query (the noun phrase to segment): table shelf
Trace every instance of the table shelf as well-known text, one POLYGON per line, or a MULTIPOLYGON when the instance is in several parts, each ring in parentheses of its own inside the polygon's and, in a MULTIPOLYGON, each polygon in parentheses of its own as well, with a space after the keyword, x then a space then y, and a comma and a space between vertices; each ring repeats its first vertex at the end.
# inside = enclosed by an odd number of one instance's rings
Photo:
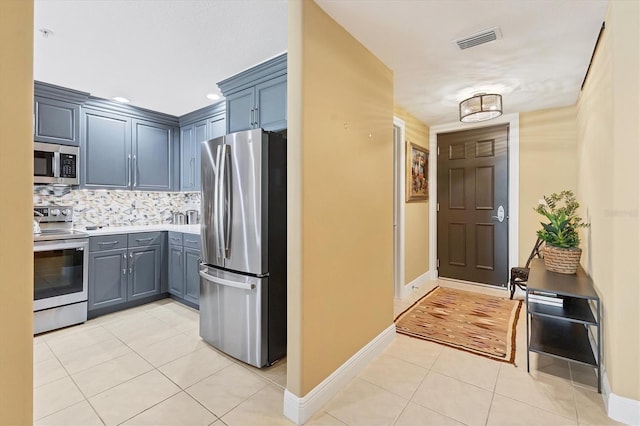
POLYGON ((601 392, 601 341, 600 300, 591 280, 581 267, 575 275, 560 274, 547 271, 542 259, 534 259, 531 264, 527 286, 527 372, 530 368, 529 352, 534 352, 595 367, 598 380, 598 392, 601 392), (556 306, 529 300, 529 296, 536 293, 556 294, 563 299, 563 306, 556 306), (595 327, 596 339, 593 349, 589 335, 590 327, 595 327))

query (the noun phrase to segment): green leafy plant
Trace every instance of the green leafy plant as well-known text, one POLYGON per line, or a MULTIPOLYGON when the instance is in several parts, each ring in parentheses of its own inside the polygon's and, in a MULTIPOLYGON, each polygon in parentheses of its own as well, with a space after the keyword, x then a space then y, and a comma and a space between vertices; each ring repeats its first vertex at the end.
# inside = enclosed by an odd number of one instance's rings
POLYGON ((534 210, 548 219, 548 223, 540 222, 543 228, 537 231, 537 235, 541 239, 548 245, 564 248, 575 248, 579 246, 580 240, 578 232, 578 228, 590 226, 586 223, 583 223, 582 218, 577 215, 577 210, 579 206, 572 191, 565 190, 559 193, 554 193, 549 196, 543 196, 545 202, 538 205, 534 210))

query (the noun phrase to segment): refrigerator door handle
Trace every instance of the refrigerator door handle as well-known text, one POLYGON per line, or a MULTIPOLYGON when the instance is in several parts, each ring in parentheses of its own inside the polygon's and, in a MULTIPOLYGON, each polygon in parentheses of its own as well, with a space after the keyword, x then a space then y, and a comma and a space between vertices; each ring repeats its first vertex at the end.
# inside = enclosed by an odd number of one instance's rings
POLYGON ((229 145, 225 145, 223 154, 224 162, 223 170, 224 174, 223 178, 224 192, 224 212, 222 225, 224 226, 224 246, 223 246, 225 258, 229 258, 230 254, 231 221, 232 213, 232 197, 230 161, 231 150, 229 145))
POLYGON ((213 283, 230 287, 246 290, 252 290, 256 288, 255 284, 250 284, 233 281, 212 276, 207 274, 207 269, 199 271, 199 275, 204 279, 213 283))
POLYGON ((219 213, 220 209, 219 200, 219 191, 220 171, 221 146, 217 146, 215 168, 214 183, 215 181, 214 190, 214 201, 213 205, 214 209, 213 216, 213 225, 215 236, 215 248, 216 257, 222 257, 222 249, 220 245, 220 232, 219 213))

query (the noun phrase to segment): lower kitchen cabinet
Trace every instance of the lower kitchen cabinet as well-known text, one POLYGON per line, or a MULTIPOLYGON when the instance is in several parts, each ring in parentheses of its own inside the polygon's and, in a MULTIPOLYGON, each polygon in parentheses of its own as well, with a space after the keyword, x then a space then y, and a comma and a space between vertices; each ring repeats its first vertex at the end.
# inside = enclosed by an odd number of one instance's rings
POLYGON ((96 309, 115 305, 123 303, 127 301, 127 249, 122 249, 108 250, 96 252, 90 252, 89 257, 89 267, 88 310, 96 309))
POLYGON ((147 299, 161 294, 163 279, 162 273, 163 261, 164 232, 148 232, 144 233, 123 234, 95 237, 90 237, 88 300, 88 310, 93 311, 103 308, 112 307, 143 299, 147 299))
POLYGON ((199 236, 190 234, 182 234, 174 232, 169 232, 169 241, 177 243, 169 245, 169 293, 196 306, 199 306, 200 280, 199 274, 200 260, 200 240, 199 236))

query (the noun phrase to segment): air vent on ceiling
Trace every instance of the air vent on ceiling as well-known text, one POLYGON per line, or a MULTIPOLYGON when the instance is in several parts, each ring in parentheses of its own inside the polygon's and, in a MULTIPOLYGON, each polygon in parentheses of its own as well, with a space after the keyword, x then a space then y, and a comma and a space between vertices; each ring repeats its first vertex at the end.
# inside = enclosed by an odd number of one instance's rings
POLYGON ((464 38, 456 40, 456 44, 458 45, 461 50, 467 49, 478 45, 494 41, 498 39, 502 38, 501 32, 498 27, 495 27, 485 30, 464 38))

